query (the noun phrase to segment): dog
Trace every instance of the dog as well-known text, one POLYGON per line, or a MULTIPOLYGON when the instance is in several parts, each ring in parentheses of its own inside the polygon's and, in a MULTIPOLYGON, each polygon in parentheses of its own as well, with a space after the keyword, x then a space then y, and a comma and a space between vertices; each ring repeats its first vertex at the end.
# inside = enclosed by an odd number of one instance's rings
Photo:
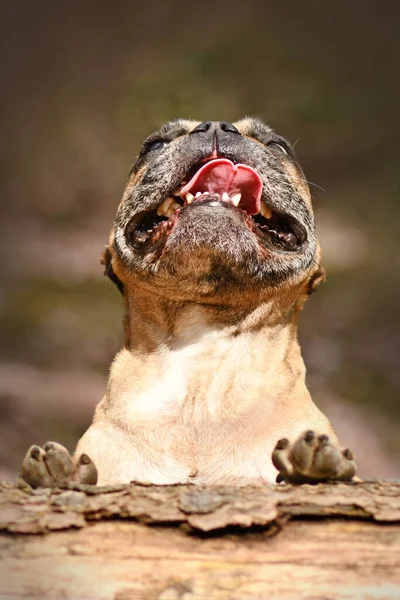
POLYGON ((279 481, 297 483, 352 479, 357 468, 351 450, 342 450, 327 418, 315 407, 305 383, 305 368, 297 339, 297 319, 309 294, 324 280, 309 187, 289 143, 258 119, 246 118, 235 123, 174 119, 146 139, 130 174, 103 259, 107 274, 122 292, 125 305, 125 343, 112 364, 106 394, 97 407, 92 424, 79 442, 73 460, 62 446, 54 442, 29 448, 21 469, 21 479, 33 487, 59 485, 69 480, 105 485, 135 481, 162 485, 182 483, 243 485, 279 481))

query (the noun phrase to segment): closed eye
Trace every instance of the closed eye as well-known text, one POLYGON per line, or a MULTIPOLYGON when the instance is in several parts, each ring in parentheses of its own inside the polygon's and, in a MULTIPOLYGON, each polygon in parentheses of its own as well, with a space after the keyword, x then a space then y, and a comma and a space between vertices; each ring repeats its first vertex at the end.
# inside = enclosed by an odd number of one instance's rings
POLYGON ((269 147, 272 147, 282 152, 288 156, 290 155, 290 153, 288 149, 283 143, 276 141, 271 141, 267 143, 268 148, 269 147))
POLYGON ((162 149, 167 143, 165 140, 160 139, 156 139, 149 142, 147 142, 145 148, 147 152, 149 152, 162 149))

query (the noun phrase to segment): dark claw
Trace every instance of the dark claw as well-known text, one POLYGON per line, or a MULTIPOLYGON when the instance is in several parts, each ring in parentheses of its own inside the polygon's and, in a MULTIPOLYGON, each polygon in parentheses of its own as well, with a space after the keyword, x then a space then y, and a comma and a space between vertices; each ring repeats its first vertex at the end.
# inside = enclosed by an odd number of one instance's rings
POLYGON ((311 445, 313 442, 315 438, 315 434, 313 430, 308 430, 304 435, 304 439, 307 444, 311 445))
POLYGON ((50 487, 53 485, 53 481, 49 473, 44 460, 45 454, 43 450, 38 446, 32 446, 28 451, 22 464, 20 474, 20 478, 28 484, 31 488, 35 489, 41 487, 50 487))
POLYGON ((79 459, 76 471, 74 474, 74 478, 81 483, 93 485, 97 485, 98 476, 98 472, 96 466, 87 454, 82 454, 79 459))
POLYGON ((349 448, 345 448, 342 453, 345 458, 349 460, 354 460, 354 458, 355 458, 353 453, 349 448))
POLYGON ((329 437, 327 435, 323 434, 319 436, 318 435, 318 440, 320 443, 320 445, 327 445, 325 444, 329 443, 329 437))
POLYGON ((33 446, 30 450, 30 457, 35 460, 40 460, 41 456, 41 448, 38 446, 33 446))
POLYGON ((289 445, 290 441, 286 438, 281 438, 276 444, 275 449, 278 450, 282 450, 286 449, 289 445))
POLYGON ((288 458, 286 449, 287 450, 291 444, 287 438, 281 438, 277 443, 272 453, 272 462, 275 467, 279 472, 281 477, 280 481, 284 481, 287 477, 293 470, 292 466, 288 458))
POLYGON ((92 463, 90 457, 86 454, 82 454, 79 460, 80 464, 85 465, 92 463))

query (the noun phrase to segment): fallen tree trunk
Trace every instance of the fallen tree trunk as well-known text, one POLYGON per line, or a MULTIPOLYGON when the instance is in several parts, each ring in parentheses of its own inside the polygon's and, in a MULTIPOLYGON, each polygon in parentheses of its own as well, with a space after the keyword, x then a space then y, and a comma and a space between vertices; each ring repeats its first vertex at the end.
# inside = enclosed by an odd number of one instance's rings
POLYGON ((127 485, 115 487, 72 486, 68 489, 47 490, 31 495, 6 485, 0 486, 0 600, 22 598, 36 599, 193 600, 203 599, 262 600, 271 599, 400 599, 400 484, 385 482, 359 483, 293 487, 289 485, 239 488, 220 487, 127 485))

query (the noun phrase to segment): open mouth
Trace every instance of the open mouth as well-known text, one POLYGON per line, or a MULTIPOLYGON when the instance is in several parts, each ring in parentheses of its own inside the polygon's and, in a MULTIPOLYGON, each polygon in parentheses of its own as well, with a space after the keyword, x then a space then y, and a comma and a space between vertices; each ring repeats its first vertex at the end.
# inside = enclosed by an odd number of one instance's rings
POLYGON ((206 203, 210 206, 230 205, 234 209, 241 211, 248 217, 246 221, 255 233, 264 240, 285 251, 297 251, 304 242, 306 237, 304 227, 293 217, 273 210, 262 198, 263 184, 257 171, 245 164, 235 164, 230 160, 223 158, 217 158, 195 165, 181 182, 177 189, 154 210, 140 212, 130 223, 127 233, 130 243, 137 249, 144 249, 155 242, 164 234, 168 234, 173 228, 183 207, 200 203, 206 203))

